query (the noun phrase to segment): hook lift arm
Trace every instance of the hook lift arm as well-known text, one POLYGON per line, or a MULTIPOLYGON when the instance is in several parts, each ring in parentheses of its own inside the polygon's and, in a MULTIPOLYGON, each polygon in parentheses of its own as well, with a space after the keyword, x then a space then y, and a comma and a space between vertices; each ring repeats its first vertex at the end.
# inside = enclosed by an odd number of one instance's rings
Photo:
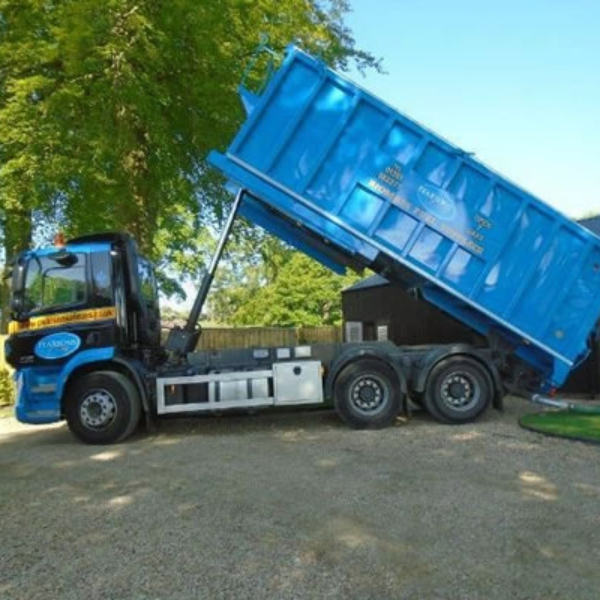
POLYGON ((193 351, 196 347, 201 334, 201 329, 198 324, 201 314, 225 246, 231 233, 236 216, 246 191, 241 187, 237 193, 209 267, 204 276, 194 303, 184 328, 176 327, 170 331, 165 348, 173 357, 178 359, 193 351))

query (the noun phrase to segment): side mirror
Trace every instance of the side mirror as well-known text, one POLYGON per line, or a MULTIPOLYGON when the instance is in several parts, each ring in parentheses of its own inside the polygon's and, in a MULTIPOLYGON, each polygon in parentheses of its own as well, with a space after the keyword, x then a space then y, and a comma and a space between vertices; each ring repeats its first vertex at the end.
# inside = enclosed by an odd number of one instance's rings
POLYGON ((24 300, 25 270, 25 261, 19 256, 12 270, 12 284, 10 308, 12 312, 18 314, 22 312, 24 307, 24 300))

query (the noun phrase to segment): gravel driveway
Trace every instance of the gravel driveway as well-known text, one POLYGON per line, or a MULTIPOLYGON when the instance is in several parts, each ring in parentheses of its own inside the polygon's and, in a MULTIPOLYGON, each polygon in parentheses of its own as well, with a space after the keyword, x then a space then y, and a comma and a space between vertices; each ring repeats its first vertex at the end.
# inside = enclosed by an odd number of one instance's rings
POLYGON ((503 415, 491 410, 481 422, 463 427, 441 426, 420 413, 409 423, 378 432, 357 432, 344 428, 331 411, 162 421, 158 435, 139 435, 126 444, 104 448, 76 444, 64 425, 30 428, 9 419, 0 419, 0 598, 147 599, 387 599, 600 599, 600 447, 542 437, 518 428, 517 418, 531 407, 520 400, 509 400, 503 415))

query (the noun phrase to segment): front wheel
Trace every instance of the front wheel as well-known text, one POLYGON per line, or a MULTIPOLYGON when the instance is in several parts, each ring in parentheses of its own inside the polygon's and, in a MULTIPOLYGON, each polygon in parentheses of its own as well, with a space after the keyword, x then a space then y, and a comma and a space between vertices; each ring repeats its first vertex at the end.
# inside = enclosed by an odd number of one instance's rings
POLYGON ((108 444, 123 441, 134 431, 139 422, 141 413, 141 401, 137 389, 129 379, 120 373, 109 371, 101 371, 88 374, 76 380, 67 392, 66 405, 66 417, 69 428, 73 434, 83 442, 91 444, 108 444))
POLYGON ((334 390, 334 401, 336 410, 344 422, 354 428, 361 429, 379 429, 391 425, 395 420, 401 409, 402 394, 397 376, 391 368, 380 361, 373 359, 360 359, 345 367, 336 380, 334 390))
POLYGON ((428 375, 424 397, 425 408, 438 421, 450 424, 459 424, 471 422, 480 416, 490 404, 493 392, 493 383, 488 371, 477 361, 467 357, 458 356, 445 359, 436 364, 428 375))

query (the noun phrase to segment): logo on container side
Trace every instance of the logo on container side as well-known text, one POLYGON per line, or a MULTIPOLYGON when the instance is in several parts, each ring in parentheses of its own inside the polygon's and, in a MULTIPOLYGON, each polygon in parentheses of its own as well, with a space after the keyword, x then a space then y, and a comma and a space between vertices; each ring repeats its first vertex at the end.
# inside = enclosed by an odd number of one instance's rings
POLYGON ((427 184, 422 184, 417 188, 419 201, 424 208, 429 212, 442 220, 449 221, 455 218, 457 212, 454 200, 445 192, 427 184))
POLYGON ((76 335, 69 333, 56 333, 44 337, 38 341, 35 347, 34 352, 37 357, 48 360, 56 360, 70 355, 76 351, 81 345, 81 339, 76 335))

